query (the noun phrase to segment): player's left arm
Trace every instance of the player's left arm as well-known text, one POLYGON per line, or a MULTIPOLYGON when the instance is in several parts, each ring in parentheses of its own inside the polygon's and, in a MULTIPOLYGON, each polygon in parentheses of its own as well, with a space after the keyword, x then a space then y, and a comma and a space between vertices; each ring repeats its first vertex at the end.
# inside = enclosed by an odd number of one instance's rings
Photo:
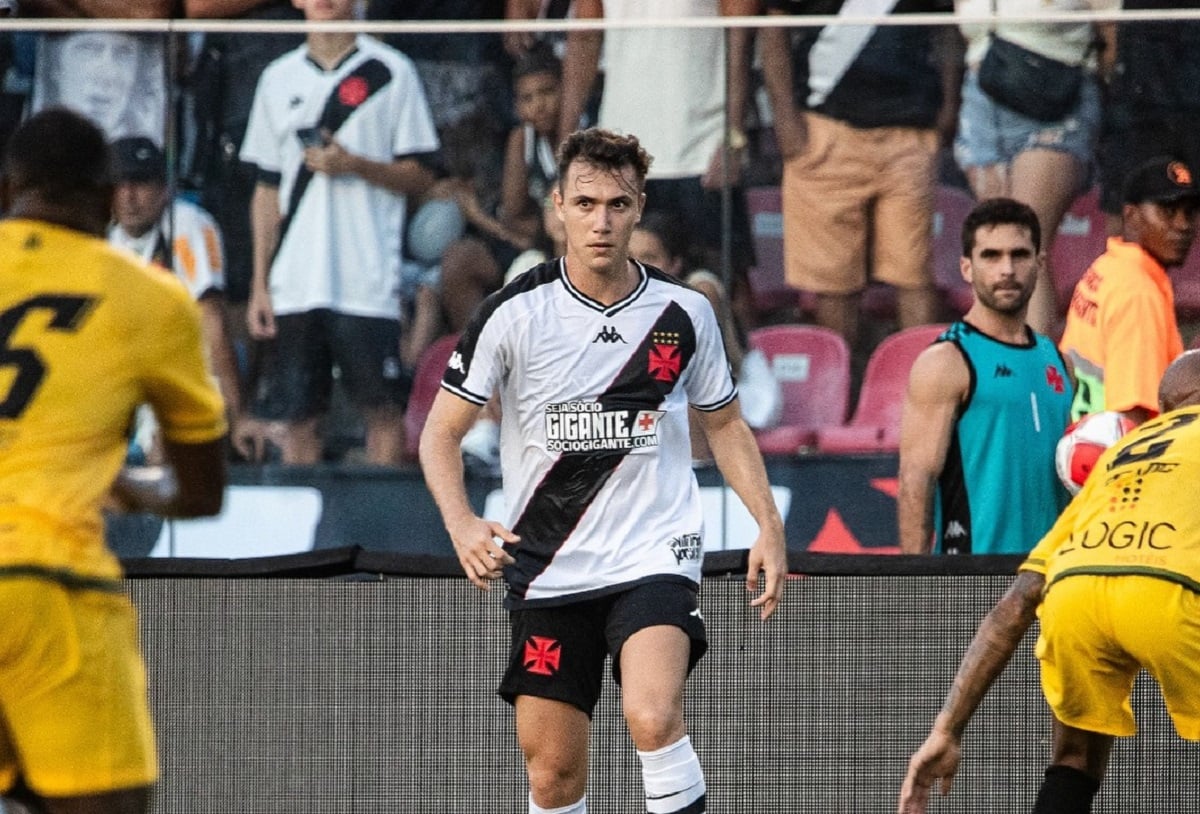
POLYGON ((759 608, 763 621, 773 614, 782 597, 787 570, 786 548, 783 521, 774 501, 763 461, 752 431, 742 418, 739 403, 735 401, 715 411, 692 410, 691 415, 699 421, 723 477, 742 501, 758 525, 758 536, 750 550, 747 571, 747 590, 757 593, 760 571, 766 579, 762 592, 751 601, 751 606, 759 608))
POLYGON ((995 679, 1000 675, 1033 621, 1045 584, 1043 574, 1031 571, 1021 571, 1008 590, 981 623, 960 664, 951 688, 925 742, 911 758, 901 792, 898 813, 924 812, 932 786, 939 781, 942 795, 948 794, 959 763, 961 738, 967 724, 995 679))

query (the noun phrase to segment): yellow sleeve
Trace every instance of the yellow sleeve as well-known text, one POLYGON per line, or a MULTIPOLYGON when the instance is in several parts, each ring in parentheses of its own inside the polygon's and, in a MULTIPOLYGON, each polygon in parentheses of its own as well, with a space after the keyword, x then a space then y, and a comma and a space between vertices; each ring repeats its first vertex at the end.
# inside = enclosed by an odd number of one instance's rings
POLYGON ((165 439, 180 443, 202 443, 217 440, 227 432, 224 403, 206 358, 202 338, 199 308, 182 286, 173 280, 160 288, 167 293, 157 299, 159 314, 142 322, 153 332, 141 344, 143 351, 142 384, 146 399, 153 409, 165 439))

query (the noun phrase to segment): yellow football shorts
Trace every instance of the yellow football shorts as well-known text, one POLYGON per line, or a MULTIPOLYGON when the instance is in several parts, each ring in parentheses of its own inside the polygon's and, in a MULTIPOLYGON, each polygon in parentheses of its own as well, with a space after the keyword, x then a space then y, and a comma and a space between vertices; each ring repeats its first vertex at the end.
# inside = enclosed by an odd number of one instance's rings
POLYGON ((1136 575, 1102 576, 1080 575, 1066 577, 1051 586, 1039 610, 1041 629, 1035 652, 1041 663, 1041 683, 1046 699, 1059 721, 1079 729, 1116 736, 1131 736, 1138 730, 1129 700, 1137 672, 1144 668, 1158 682, 1167 709, 1181 738, 1200 741, 1200 595, 1178 584, 1159 578, 1136 575))
POLYGON ((36 578, 0 578, 0 618, 5 622, 0 634, 0 793, 11 787, 19 774, 34 793, 48 797, 69 797, 96 794, 148 785, 157 778, 157 760, 147 696, 145 669, 139 649, 135 610, 127 597, 118 593, 67 588, 55 582, 36 578))

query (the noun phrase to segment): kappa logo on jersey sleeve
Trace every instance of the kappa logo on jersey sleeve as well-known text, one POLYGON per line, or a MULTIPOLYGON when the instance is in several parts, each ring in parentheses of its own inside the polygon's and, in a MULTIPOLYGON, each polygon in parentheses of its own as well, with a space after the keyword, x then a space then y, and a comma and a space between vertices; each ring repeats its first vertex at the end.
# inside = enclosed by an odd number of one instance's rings
POLYGON ((649 353, 648 370, 655 380, 663 382, 672 382, 680 376, 681 366, 681 356, 679 347, 680 337, 678 333, 656 331, 653 335, 653 340, 649 353))
POLYGON ((525 643, 522 664, 528 672, 539 675, 550 676, 559 671, 562 654, 561 644, 558 640, 547 637, 537 636, 531 636, 525 643))
POLYGON ((659 446, 658 425, 665 411, 655 410, 605 409, 601 403, 592 401, 574 401, 547 405, 544 415, 547 450, 553 452, 576 453, 632 449, 659 446))
POLYGON ((457 350, 452 352, 452 353, 448 361, 447 366, 449 369, 454 370, 461 374, 465 375, 466 372, 465 367, 461 353, 457 350))

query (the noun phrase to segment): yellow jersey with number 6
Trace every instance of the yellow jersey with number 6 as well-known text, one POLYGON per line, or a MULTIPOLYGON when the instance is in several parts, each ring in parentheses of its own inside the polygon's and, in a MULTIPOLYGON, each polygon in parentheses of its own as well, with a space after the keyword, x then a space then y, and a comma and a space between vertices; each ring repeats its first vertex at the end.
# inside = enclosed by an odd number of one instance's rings
POLYGON ((1047 588, 1063 577, 1078 574, 1107 575, 1137 574, 1167 579, 1200 593, 1200 517, 1195 498, 1200 481, 1200 407, 1189 406, 1166 413, 1134 429, 1101 456, 1081 491, 1031 553, 1020 569, 1045 574, 1047 588))
POLYGON ((101 508, 124 459, 130 422, 137 405, 148 402, 157 414, 165 438, 186 444, 217 441, 226 431, 223 403, 203 355, 198 309, 181 283, 98 238, 35 220, 0 221, 0 574, 31 573, 83 585, 120 579, 120 565, 104 543, 101 508))

